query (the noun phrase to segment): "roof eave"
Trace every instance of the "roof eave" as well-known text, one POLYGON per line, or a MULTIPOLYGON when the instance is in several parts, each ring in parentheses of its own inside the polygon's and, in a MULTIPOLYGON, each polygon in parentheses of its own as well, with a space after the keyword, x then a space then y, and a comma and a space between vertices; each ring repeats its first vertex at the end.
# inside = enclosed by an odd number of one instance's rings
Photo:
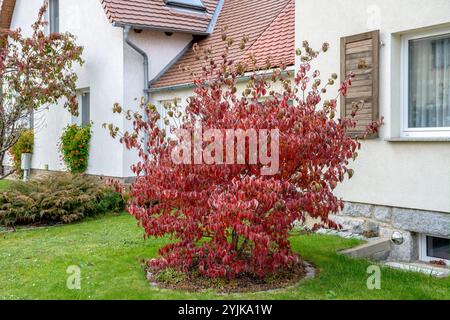
MULTIPOLYGON (((154 87, 149 89, 150 94, 151 93, 156 93, 164 91, 174 91, 186 89, 190 89, 194 88, 194 83, 190 82, 192 83, 187 83, 175 85, 160 87, 154 87)), ((244 76, 237 78, 237 82, 242 82, 250 80, 252 75, 253 75, 253 72, 246 72, 244 76)), ((295 65, 289 65, 286 69, 282 71, 282 74, 285 75, 291 72, 295 71, 295 65)), ((255 72, 259 75, 269 74, 275 70, 273 69, 267 69, 269 70, 264 70, 257 72, 255 72)))
POLYGON ((212 17, 209 23, 206 31, 193 30, 189 29, 171 28, 161 27, 149 25, 131 23, 112 20, 112 25, 116 27, 122 27, 128 26, 135 29, 152 30, 160 31, 165 32, 184 33, 191 34, 197 36, 208 36, 212 34, 217 23, 218 18, 220 14, 224 4, 224 0, 219 0, 212 17))
POLYGON ((154 30, 158 31, 167 32, 181 33, 190 34, 198 36, 207 36, 210 34, 209 33, 201 31, 195 30, 182 29, 174 28, 168 28, 149 25, 131 23, 114 21, 112 24, 115 27, 119 27, 123 28, 128 26, 134 29, 150 30, 154 30))

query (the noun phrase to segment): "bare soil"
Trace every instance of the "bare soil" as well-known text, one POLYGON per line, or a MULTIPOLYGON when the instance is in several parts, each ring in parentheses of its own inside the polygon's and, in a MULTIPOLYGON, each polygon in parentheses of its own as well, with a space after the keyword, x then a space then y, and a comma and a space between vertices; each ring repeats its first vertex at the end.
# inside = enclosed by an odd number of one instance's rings
POLYGON ((206 278, 197 272, 193 271, 186 273, 182 273, 171 270, 168 274, 167 271, 157 272, 147 269, 147 278, 153 286, 164 289, 177 290, 191 292, 199 292, 213 289, 219 293, 248 293, 268 291, 289 287, 295 285, 303 279, 307 273, 305 262, 299 261, 296 265, 279 271, 275 274, 266 277, 262 279, 254 275, 249 274, 245 274, 233 280, 222 279, 216 279, 206 278))

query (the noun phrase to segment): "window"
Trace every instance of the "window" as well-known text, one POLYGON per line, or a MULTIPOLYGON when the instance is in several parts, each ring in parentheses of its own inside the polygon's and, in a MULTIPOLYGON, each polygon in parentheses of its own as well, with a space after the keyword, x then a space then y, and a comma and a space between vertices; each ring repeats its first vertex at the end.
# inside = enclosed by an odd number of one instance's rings
POLYGON ((49 21, 50 33, 58 33, 59 31, 59 0, 50 0, 49 3, 49 21))
MULTIPOLYGON (((269 100, 269 99, 273 100, 273 97, 271 96, 263 96, 258 99, 258 102, 262 104, 269 100)), ((293 99, 289 99, 287 103, 289 107, 294 105, 294 101, 293 99)), ((249 103, 253 100, 251 99, 253 98, 249 97, 248 96, 247 100, 249 103)), ((278 99, 281 100, 281 97, 278 99)))
POLYGON ((426 235, 422 234, 420 237, 420 260, 429 262, 431 261, 442 260, 448 264, 449 266, 450 262, 450 239, 443 238, 426 235))
POLYGON ((89 125, 91 121, 90 112, 90 93, 88 89, 84 89, 79 91, 78 99, 79 103, 79 110, 78 108, 79 113, 78 117, 73 116, 72 119, 72 123, 80 126, 84 126, 89 125))
POLYGON ((170 6, 186 9, 188 9, 200 11, 206 11, 206 9, 201 0, 165 0, 165 3, 170 6))
POLYGON ((31 111, 30 111, 28 119, 28 128, 30 129, 34 129, 34 110, 33 110, 31 111))
POLYGON ((166 131, 167 137, 175 139, 174 133, 170 131, 170 126, 174 126, 177 127, 180 123, 180 116, 183 114, 184 110, 181 104, 181 99, 177 98, 162 100, 157 101, 159 106, 158 111, 161 117, 158 124, 161 129, 166 131))
POLYGON ((402 135, 406 137, 450 137, 450 29, 446 32, 404 37, 403 42, 403 61, 402 82, 403 86, 402 95, 402 110, 403 126, 402 135))
POLYGON ((82 121, 81 122, 82 126, 85 126, 90 124, 90 93, 88 92, 84 92, 83 94, 82 92, 81 102, 82 100, 81 107, 81 117, 82 121))

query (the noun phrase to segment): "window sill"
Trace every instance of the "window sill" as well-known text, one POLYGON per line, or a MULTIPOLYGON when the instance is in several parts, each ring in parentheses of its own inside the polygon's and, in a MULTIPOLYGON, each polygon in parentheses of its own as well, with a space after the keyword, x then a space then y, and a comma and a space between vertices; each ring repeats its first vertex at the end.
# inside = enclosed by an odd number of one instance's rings
POLYGON ((450 137, 441 137, 443 138, 435 137, 391 137, 393 138, 388 138, 384 140, 386 141, 395 143, 396 142, 450 142, 450 137))

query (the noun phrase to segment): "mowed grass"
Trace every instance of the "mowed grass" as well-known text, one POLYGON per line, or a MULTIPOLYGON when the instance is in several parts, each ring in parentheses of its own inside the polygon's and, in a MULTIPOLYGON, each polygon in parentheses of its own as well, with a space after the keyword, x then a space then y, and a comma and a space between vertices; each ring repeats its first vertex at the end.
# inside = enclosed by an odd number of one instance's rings
POLYGON ((353 260, 337 254, 337 250, 357 245, 359 241, 327 236, 315 235, 295 235, 291 238, 294 249, 300 253, 302 257, 314 263, 320 270, 315 279, 303 281, 294 287, 271 292, 248 294, 220 295, 212 291, 197 293, 190 293, 156 289, 150 286, 146 279, 140 260, 156 257, 158 249, 167 242, 163 239, 152 239, 144 240, 142 230, 136 226, 134 218, 125 214, 118 216, 108 215, 100 218, 88 220, 78 224, 33 230, 20 230, 15 233, 0 233, 0 299, 450 299, 450 279, 436 279, 424 275, 383 268, 381 274, 381 290, 368 290, 367 285, 367 268, 373 263, 363 260, 353 260), (69 290, 66 284, 68 276, 67 268, 73 265, 79 266, 81 270, 81 290, 69 290))
POLYGON ((0 192, 2 191, 6 191, 9 187, 12 182, 9 180, 0 180, 0 192))

